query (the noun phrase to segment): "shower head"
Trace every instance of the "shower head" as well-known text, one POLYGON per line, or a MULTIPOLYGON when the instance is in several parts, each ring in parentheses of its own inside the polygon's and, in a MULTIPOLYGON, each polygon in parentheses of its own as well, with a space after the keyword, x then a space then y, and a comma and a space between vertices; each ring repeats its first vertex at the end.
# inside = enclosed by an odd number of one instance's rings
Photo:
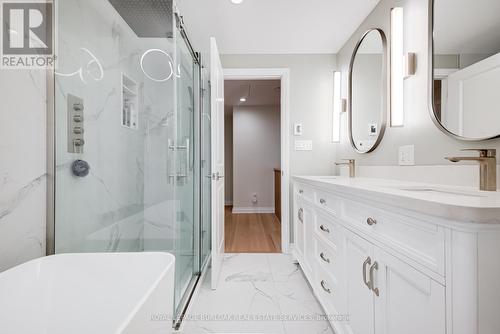
POLYGON ((109 0, 110 3, 135 33, 138 37, 145 38, 171 38, 173 35, 173 0, 109 0))

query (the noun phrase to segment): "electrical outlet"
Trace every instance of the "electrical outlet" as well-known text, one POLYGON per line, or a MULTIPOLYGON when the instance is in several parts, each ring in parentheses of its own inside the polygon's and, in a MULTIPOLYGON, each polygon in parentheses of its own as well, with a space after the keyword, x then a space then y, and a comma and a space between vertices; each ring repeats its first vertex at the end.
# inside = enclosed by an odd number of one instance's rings
POLYGON ((403 146, 399 147, 398 161, 400 166, 415 166, 415 162, 414 145, 405 145, 407 146, 403 146))

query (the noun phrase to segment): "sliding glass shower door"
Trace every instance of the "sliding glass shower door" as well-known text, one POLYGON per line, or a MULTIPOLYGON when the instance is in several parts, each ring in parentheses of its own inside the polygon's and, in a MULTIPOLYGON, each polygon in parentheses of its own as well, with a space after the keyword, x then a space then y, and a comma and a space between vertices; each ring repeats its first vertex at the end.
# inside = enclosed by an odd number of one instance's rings
POLYGON ((179 314, 198 279, 206 249, 201 256, 202 241, 207 239, 202 232, 202 202, 207 199, 201 197, 202 176, 201 147, 202 125, 201 112, 202 108, 199 59, 192 50, 174 13, 172 3, 167 1, 139 0, 132 6, 125 0, 66 0, 56 2, 58 64, 54 74, 55 170, 54 236, 56 253, 79 252, 117 252, 166 251, 176 255, 175 309, 179 314))
MULTIPOLYGON (((198 178, 199 162, 195 159, 199 150, 199 146, 195 140, 200 137, 196 126, 199 115, 199 65, 178 27, 175 31, 176 46, 175 62, 177 66, 177 78, 175 85, 177 104, 177 130, 175 150, 177 154, 175 184, 176 197, 179 205, 178 212, 176 217, 178 228, 176 267, 176 275, 178 284, 175 292, 176 300, 181 300, 189 297, 184 293, 195 283, 194 279, 200 270, 199 263, 199 191, 194 192, 199 186, 198 178)), ((182 308, 184 303, 182 301, 177 307, 182 308)))

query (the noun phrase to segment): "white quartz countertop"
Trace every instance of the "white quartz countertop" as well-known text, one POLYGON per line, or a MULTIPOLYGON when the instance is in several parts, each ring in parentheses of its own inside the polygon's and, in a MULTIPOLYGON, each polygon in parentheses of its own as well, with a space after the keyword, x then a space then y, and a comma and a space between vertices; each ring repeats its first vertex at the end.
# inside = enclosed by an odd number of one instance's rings
POLYGON ((500 224, 500 192, 492 192, 480 191, 476 188, 401 181, 388 179, 368 178, 350 178, 338 176, 294 176, 294 180, 304 183, 308 183, 319 187, 332 189, 333 191, 346 193, 356 196, 370 197, 372 200, 403 208, 460 222, 473 223, 495 223, 500 224))

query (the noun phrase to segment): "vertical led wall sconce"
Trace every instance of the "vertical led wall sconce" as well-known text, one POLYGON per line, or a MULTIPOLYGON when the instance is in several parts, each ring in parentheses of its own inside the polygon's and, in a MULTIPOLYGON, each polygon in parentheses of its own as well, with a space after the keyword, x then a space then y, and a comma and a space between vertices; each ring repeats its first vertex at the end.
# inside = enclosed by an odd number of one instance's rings
POLYGON ((405 68, 404 45, 404 15, 403 8, 399 7, 391 9, 391 104, 390 123, 391 127, 399 127, 404 126, 404 88, 405 68))
POLYGON ((342 111, 342 107, 343 102, 341 96, 341 72, 335 71, 334 74, 334 82, 333 105, 333 119, 332 142, 336 143, 340 143, 341 127, 341 121, 340 116, 342 111))

